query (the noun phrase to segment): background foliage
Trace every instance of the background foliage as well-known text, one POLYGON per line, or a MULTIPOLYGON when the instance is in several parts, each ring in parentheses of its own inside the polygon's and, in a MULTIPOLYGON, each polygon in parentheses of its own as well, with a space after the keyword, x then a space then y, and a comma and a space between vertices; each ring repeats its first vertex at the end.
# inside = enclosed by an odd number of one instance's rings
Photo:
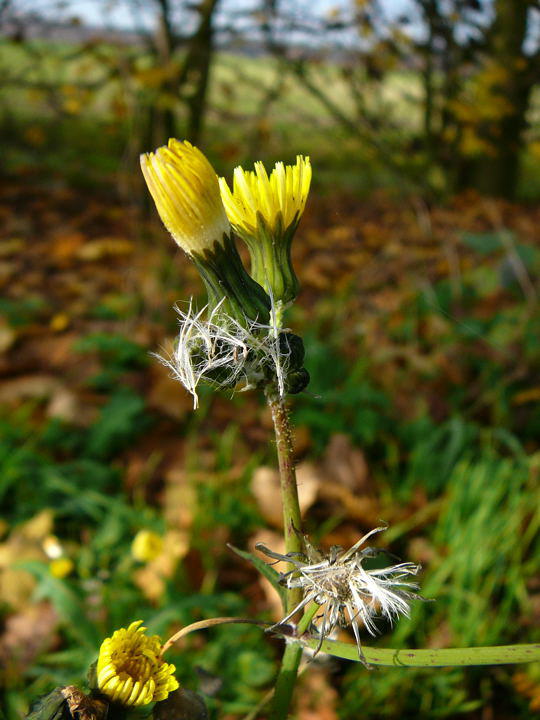
MULTIPOLYGON (((540 468, 538 245, 538 14, 534 2, 407 2, 398 14, 384 1, 308 7, 300 3, 193 3, 161 2, 123 2, 125 25, 90 27, 77 2, 31 8, 23 2, 0 3, 0 105, 2 172, 0 195, 0 311, 0 679, 4 717, 21 718, 33 698, 59 684, 81 682, 104 636, 138 618, 164 637, 186 623, 218 615, 278 616, 277 600, 255 570, 226 547, 227 542, 246 550, 261 540, 279 551, 280 529, 270 417, 256 394, 205 395, 195 414, 190 399, 149 354, 171 346, 176 323, 172 305, 202 294, 196 274, 167 238, 142 193, 137 156, 173 135, 195 139, 227 177, 239 162, 291 160, 297 152, 311 154, 316 183, 295 246, 295 263, 304 288, 289 324, 305 338, 311 386, 293 402, 299 479, 307 531, 318 541, 346 546, 384 519, 391 527, 378 540, 394 554, 423 564, 422 592, 436 602, 416 604, 411 618, 382 629, 381 645, 431 647, 538 641, 540 598, 538 479, 540 468), (131 541, 141 529, 160 536, 163 550, 145 562, 135 558, 131 541)), ((320 657, 303 673, 296 710, 298 718, 416 717, 527 718, 540 707, 540 670, 532 667, 433 671, 388 669, 367 673, 362 667, 320 657)), ((174 653, 180 684, 204 692, 214 718, 250 717, 271 686, 281 645, 251 626, 227 626, 191 636, 174 653)))

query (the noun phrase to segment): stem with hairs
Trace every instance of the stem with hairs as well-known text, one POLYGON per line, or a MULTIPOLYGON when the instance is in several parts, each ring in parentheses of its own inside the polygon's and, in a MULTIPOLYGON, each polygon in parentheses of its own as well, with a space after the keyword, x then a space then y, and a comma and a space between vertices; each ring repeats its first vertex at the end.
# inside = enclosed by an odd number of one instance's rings
MULTIPOLYGON (((280 397, 276 387, 269 387, 266 393, 268 404, 271 410, 275 434, 279 468, 281 496, 283 509, 285 549, 286 553, 297 553, 303 551, 301 531, 301 518, 295 470, 293 459, 292 434, 287 408, 284 399, 280 397)), ((297 642, 287 641, 276 683, 271 714, 272 720, 283 720, 287 717, 297 677, 298 668, 302 654, 302 646, 297 642)), ((302 592, 300 588, 288 590, 286 613, 288 613, 302 600, 302 592)))

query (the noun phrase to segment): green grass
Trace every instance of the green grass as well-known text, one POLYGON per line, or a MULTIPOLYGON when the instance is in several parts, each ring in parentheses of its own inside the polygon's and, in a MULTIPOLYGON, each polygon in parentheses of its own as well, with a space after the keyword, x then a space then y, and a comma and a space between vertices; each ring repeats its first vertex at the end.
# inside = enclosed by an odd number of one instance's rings
MULTIPOLYGON (((95 657, 101 639, 118 627, 142 617, 152 630, 166 634, 171 627, 218 615, 252 614, 242 586, 221 580, 221 572, 232 563, 224 538, 241 548, 263 523, 249 490, 251 472, 261 463, 273 463, 272 447, 245 463, 241 473, 231 471, 244 441, 235 422, 229 423, 225 432, 212 430, 212 396, 204 394, 202 410, 186 426, 187 472, 200 480, 195 483, 191 551, 198 559, 203 577, 196 583, 181 563, 156 602, 148 602, 133 580, 140 566, 130 555, 131 540, 139 528, 165 531, 161 506, 140 492, 124 488, 123 453, 156 424, 156 415, 147 408, 145 398, 123 382, 126 373, 145 373, 147 350, 126 337, 94 333, 81 339, 72 351, 97 355, 102 367, 89 383, 105 399, 95 420, 86 428, 42 419, 35 404, 23 406, 11 417, 4 416, 0 436, 0 507, 9 533, 47 507, 54 512, 55 531, 75 562, 75 571, 64 580, 51 576, 47 562, 27 559, 21 566, 37 580, 35 597, 50 600, 61 617, 61 643, 8 681, 3 708, 8 717, 19 717, 28 700, 61 683, 82 682, 89 662, 95 657), (205 456, 198 453, 202 431, 205 438, 205 456)), ((412 420, 399 417, 391 397, 380 387, 373 359, 343 359, 343 329, 329 334, 315 324, 306 337, 308 365, 312 373, 311 392, 295 399, 294 422, 310 429, 312 460, 323 453, 335 431, 343 433, 364 450, 378 485, 382 514, 413 505, 419 491, 437 510, 424 515, 412 512, 387 532, 393 549, 409 560, 428 558, 421 580, 422 594, 432 602, 414 604, 410 620, 401 620, 394 630, 384 626, 381 646, 402 647, 450 646, 533 642, 540 637, 531 624, 530 583, 538 572, 540 514, 537 501, 538 456, 528 454, 518 438, 532 434, 529 427, 515 424, 511 405, 502 405, 495 425, 469 417, 456 387, 455 412, 444 423, 435 423, 425 412, 412 420)), ((514 720, 529 718, 526 702, 509 692, 512 670, 383 670, 367 673, 362 666, 337 665, 341 717, 347 720, 366 712, 381 717, 453 717, 472 712, 499 697, 514 720)), ((248 713, 261 698, 273 679, 275 649, 258 629, 227 626, 185 643, 173 656, 182 684, 196 689, 201 681, 196 666, 204 669, 203 688, 213 685, 222 688, 208 701, 212 717, 248 713)), ((419 310, 415 299, 405 308, 402 342, 408 342, 407 325, 419 310)), ((446 342, 467 342, 462 325, 452 325, 446 342)), ((493 382, 487 369, 478 376, 483 384, 493 382)), ((24 314, 11 317, 16 324, 27 318, 24 314)), ((439 312, 432 304, 422 312, 439 312)), ((241 413, 241 395, 234 402, 241 413)))

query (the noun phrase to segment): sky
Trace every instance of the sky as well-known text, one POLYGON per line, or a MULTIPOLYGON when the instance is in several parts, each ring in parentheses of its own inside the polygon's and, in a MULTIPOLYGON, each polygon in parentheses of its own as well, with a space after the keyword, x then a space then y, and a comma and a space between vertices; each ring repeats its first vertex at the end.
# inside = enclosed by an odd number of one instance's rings
MULTIPOLYGON (((150 0, 14 0, 13 6, 23 12, 40 12, 55 20, 68 20, 76 15, 84 24, 129 30, 133 30, 141 24, 148 29, 155 24, 155 4, 150 0)), ((327 14, 332 8, 349 8, 353 0, 311 0, 309 4, 311 11, 317 14, 327 14)), ((379 0, 390 18, 399 16, 411 6, 411 0, 379 0)), ((239 11, 259 6, 258 0, 220 0, 224 12, 239 11)), ((295 5, 292 0, 281 3, 283 7, 295 5)))
MULTIPOLYGON (((152 0, 11 0, 11 5, 17 12, 24 13, 37 12, 53 20, 68 21, 75 16, 85 25, 132 31, 151 31, 155 28, 157 3, 152 0)), ((414 0, 378 0, 390 25, 400 16, 407 15, 412 18, 412 23, 407 26, 407 31, 417 38, 423 36, 423 26, 418 17, 418 9, 414 0)), ((276 0, 278 7, 289 10, 294 9, 298 17, 302 17, 303 8, 308 8, 311 15, 325 16, 333 9, 341 9, 345 11, 353 6, 355 0, 276 0)), ((229 20, 235 13, 259 8, 262 0, 220 0, 218 18, 229 20)), ((536 50, 540 45, 540 11, 530 17, 529 33, 525 48, 530 52, 536 50)), ((184 9, 178 19, 178 27, 183 27, 189 34, 194 16, 184 9)), ((181 8, 189 4, 186 0, 170 0, 181 8)), ((488 10, 485 20, 491 14, 488 10)), ((459 38, 459 27, 457 33, 459 38)))

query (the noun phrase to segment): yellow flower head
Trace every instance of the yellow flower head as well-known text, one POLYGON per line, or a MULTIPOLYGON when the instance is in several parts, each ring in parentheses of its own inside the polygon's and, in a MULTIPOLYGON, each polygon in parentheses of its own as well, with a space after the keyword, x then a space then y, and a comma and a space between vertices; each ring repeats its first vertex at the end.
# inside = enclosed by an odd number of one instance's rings
POLYGON ((140 161, 143 174, 162 221, 177 243, 188 255, 199 254, 213 247, 216 240, 222 242, 224 233, 228 233, 230 228, 220 196, 217 175, 204 155, 187 141, 181 142, 171 137, 167 146, 160 147, 153 153, 141 154, 140 161))
POLYGON ((159 556, 163 550, 163 538, 159 535, 149 530, 145 529, 139 531, 133 540, 131 547, 131 555, 137 560, 143 562, 150 562, 159 556))
POLYGON ((74 564, 72 560, 67 557, 63 556, 54 559, 50 561, 49 566, 49 570, 52 576, 57 578, 62 579, 68 576, 72 572, 74 568, 74 564))
POLYGON ((309 157, 297 156, 295 165, 285 165, 281 162, 277 162, 269 177, 262 162, 255 162, 254 171, 244 171, 241 167, 237 167, 234 172, 232 193, 224 178, 219 179, 221 195, 229 219, 235 230, 240 234, 256 235, 260 216, 262 217, 271 233, 277 230, 285 231, 292 225, 297 224, 304 210, 310 186, 312 173, 309 157))
POLYGON ((126 706, 142 706, 154 701, 164 700, 170 693, 178 688, 179 684, 174 676, 175 666, 167 663, 160 657, 161 645, 159 636, 145 636, 146 628, 140 627, 143 621, 135 621, 127 628, 116 630, 111 637, 104 640, 101 646, 97 663, 97 682, 99 690, 111 700, 126 706))

